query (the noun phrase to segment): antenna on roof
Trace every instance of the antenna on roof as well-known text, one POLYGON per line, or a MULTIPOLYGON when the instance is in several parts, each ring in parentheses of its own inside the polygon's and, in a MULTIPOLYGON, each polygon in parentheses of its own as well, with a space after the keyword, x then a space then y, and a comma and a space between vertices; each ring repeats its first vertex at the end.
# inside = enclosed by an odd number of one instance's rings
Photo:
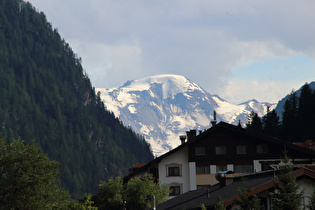
POLYGON ((213 112, 214 119, 215 120, 211 121, 212 126, 215 126, 217 124, 216 117, 216 111, 213 112))

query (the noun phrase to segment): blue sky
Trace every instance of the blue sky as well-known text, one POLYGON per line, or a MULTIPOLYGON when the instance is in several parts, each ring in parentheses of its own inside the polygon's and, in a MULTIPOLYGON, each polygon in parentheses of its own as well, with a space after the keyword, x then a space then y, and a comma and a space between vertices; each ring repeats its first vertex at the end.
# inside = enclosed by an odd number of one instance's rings
POLYGON ((311 58, 301 55, 292 56, 285 58, 281 59, 277 59, 271 58, 264 61, 258 61, 250 63, 247 63, 240 67, 234 68, 232 77, 236 77, 242 79, 248 79, 253 80, 257 79, 261 81, 271 80, 277 78, 278 81, 287 81, 291 79, 294 80, 307 81, 310 79, 306 76, 313 74, 315 70, 314 67, 314 63, 311 58))
POLYGON ((46 14, 47 18, 82 59, 82 63, 92 82, 92 86, 107 88, 122 86, 127 80, 138 79, 149 76, 161 74, 176 74, 185 76, 199 85, 210 93, 217 94, 231 103, 238 103, 255 98, 260 101, 276 102, 289 93, 293 89, 297 89, 306 82, 315 81, 315 0, 276 0, 255 1, 249 0, 163 0, 157 1, 135 0, 30 0, 34 7, 46 14))

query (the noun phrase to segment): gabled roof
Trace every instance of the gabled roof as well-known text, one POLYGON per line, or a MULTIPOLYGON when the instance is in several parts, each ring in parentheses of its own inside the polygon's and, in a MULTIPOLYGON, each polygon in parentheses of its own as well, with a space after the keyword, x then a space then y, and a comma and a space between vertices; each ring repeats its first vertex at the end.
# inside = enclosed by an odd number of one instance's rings
POLYGON ((131 178, 137 175, 145 172, 148 168, 154 164, 160 163, 159 162, 163 159, 171 155, 183 148, 187 146, 188 142, 186 142, 182 144, 166 153, 154 159, 143 166, 134 173, 132 173, 124 177, 124 181, 126 182, 127 181, 131 178))
POLYGON ((192 142, 188 142, 191 143, 196 142, 214 132, 222 129, 226 129, 232 131, 252 137, 262 139, 262 140, 271 144, 275 144, 281 146, 281 147, 286 146, 286 148, 298 151, 308 155, 314 156, 315 159, 315 151, 307 148, 301 147, 290 142, 285 141, 275 137, 269 136, 256 132, 250 131, 241 127, 229 124, 224 122, 221 122, 216 125, 198 135, 192 142))
MULTIPOLYGON (((245 188, 250 189, 249 196, 271 189, 276 186, 274 184, 279 183, 279 179, 278 175, 279 171, 268 171, 232 178, 233 182, 225 187, 220 187, 220 184, 213 185, 207 189, 203 190, 196 190, 185 193, 162 203, 157 206, 157 209, 162 210, 166 210, 170 209, 174 210, 179 209, 200 209, 200 205, 203 204, 208 207, 213 207, 221 196, 221 200, 224 202, 225 206, 229 206, 235 203, 238 198, 239 200, 239 189, 245 188)), ((305 177, 311 179, 315 181, 315 171, 310 168, 303 167, 292 172, 292 176, 297 177, 305 177)))
POLYGON ((135 172, 124 177, 124 180, 127 181, 132 177, 136 175, 144 172, 152 165, 161 161, 162 159, 171 155, 185 147, 206 137, 212 133, 218 131, 222 129, 224 129, 228 131, 232 131, 255 138, 259 138, 271 144, 276 144, 282 147, 283 147, 285 144, 286 148, 298 151, 304 154, 315 158, 315 150, 311 150, 303 147, 301 147, 274 137, 268 136, 255 132, 253 132, 243 128, 223 122, 219 122, 219 123, 205 131, 196 136, 195 138, 182 144, 170 151, 154 159, 135 172))

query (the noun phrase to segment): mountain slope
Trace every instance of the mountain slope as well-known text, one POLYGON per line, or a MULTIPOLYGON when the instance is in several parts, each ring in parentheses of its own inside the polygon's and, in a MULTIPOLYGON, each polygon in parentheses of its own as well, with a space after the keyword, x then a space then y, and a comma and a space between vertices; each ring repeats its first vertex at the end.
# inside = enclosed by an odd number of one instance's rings
POLYGON ((42 149, 52 160, 56 160, 60 163, 61 183, 74 197, 78 197, 85 193, 96 193, 101 180, 114 176, 121 176, 126 174, 132 163, 137 162, 147 162, 153 158, 150 148, 143 138, 124 126, 113 114, 104 109, 104 105, 92 87, 89 79, 83 72, 81 61, 71 48, 60 36, 57 30, 52 28, 51 24, 47 21, 44 13, 38 13, 31 4, 20 0, 0 0, 0 126, 0 138, 5 138, 9 141, 19 137, 27 141, 35 139, 42 149))
POLYGON ((185 134, 186 131, 192 129, 203 130, 210 127, 210 122, 213 118, 214 110, 217 114, 217 121, 225 121, 230 123, 237 124, 240 119, 243 124, 247 123, 247 115, 253 110, 261 116, 265 114, 266 106, 271 104, 262 104, 254 100, 238 105, 234 105, 227 102, 215 95, 209 94, 196 84, 182 76, 176 75, 158 75, 137 80, 129 81, 119 88, 105 89, 98 88, 97 91, 100 91, 101 97, 107 108, 112 111, 123 121, 125 125, 129 126, 137 132, 144 136, 150 144, 155 155, 160 155, 180 144, 179 135, 185 134))

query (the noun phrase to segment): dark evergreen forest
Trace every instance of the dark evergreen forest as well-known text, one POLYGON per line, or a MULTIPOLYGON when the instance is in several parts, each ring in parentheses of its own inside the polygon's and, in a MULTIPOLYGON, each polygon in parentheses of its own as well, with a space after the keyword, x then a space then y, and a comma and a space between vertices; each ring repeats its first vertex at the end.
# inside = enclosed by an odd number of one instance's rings
POLYGON ((0 138, 4 137, 9 142, 19 137, 28 141, 33 140, 39 145, 43 152, 47 153, 51 160, 59 161, 60 179, 60 185, 69 191, 73 197, 77 198, 84 193, 96 193, 101 180, 106 180, 110 177, 125 175, 132 163, 147 162, 153 158, 150 147, 143 138, 122 124, 113 114, 106 110, 103 103, 91 84, 81 65, 81 60, 72 50, 68 43, 60 37, 58 30, 52 28, 52 24, 47 21, 45 14, 36 10, 30 3, 19 0, 0 0, 0 138))
POLYGON ((250 116, 247 125, 247 129, 254 131, 263 133, 272 136, 277 137, 290 142, 300 142, 308 140, 315 140, 315 91, 311 89, 309 84, 305 83, 302 87, 300 96, 298 97, 296 91, 292 91, 289 96, 285 103, 281 121, 275 110, 268 110, 266 115, 261 118, 256 113, 252 112, 250 116))

